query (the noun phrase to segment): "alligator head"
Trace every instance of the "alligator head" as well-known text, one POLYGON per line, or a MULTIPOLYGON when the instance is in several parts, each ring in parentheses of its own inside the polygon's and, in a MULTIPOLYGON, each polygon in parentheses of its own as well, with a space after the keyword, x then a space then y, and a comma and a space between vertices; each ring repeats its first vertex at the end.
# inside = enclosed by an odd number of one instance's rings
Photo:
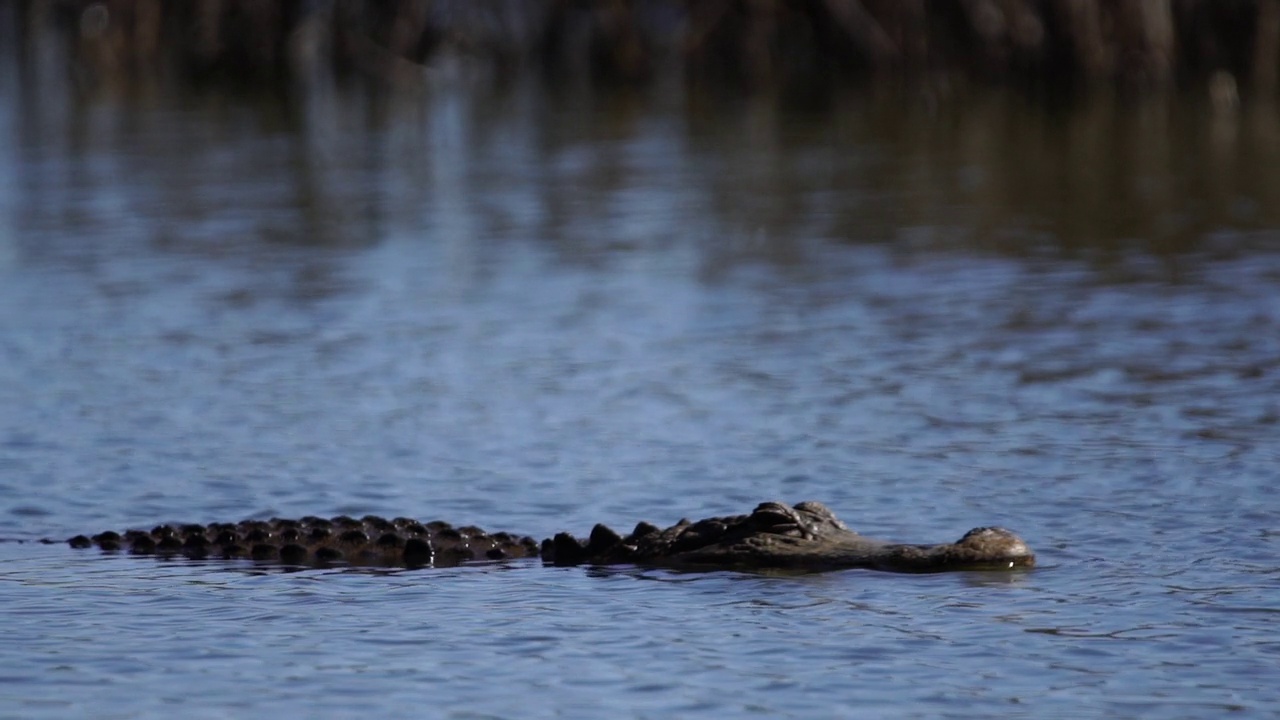
POLYGON ((1032 550, 1015 534, 1002 528, 988 527, 971 530, 955 543, 931 545, 903 544, 869 538, 852 531, 823 504, 811 501, 791 506, 776 502, 761 503, 751 514, 681 522, 664 530, 643 522, 625 538, 603 525, 597 525, 585 542, 563 532, 542 544, 542 559, 557 565, 598 564, 646 564, 692 568, 775 569, 806 571, 864 568, 903 572, 936 572, 958 570, 1004 570, 1033 567, 1035 560, 1032 550))

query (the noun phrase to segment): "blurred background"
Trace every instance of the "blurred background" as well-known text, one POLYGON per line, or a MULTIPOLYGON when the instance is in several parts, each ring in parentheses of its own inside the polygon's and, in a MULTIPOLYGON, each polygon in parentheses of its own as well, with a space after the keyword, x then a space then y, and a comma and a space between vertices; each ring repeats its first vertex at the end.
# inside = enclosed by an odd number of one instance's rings
MULTIPOLYGON (((614 145, 647 136, 647 161, 686 165, 679 177, 701 175, 680 195, 702 202, 769 256, 786 256, 800 234, 857 242, 889 240, 909 227, 947 227, 931 241, 1015 253, 1037 246, 1108 253, 1137 244, 1164 256, 1200 245, 1214 230, 1275 225, 1276 75, 1280 60, 1280 5, 1270 2, 1034 2, 1027 0, 720 2, 425 1, 377 3, 335 2, 7 2, 4 27, 14 152, 52 158, 134 142, 129 173, 147 174, 191 214, 210 201, 193 182, 231 173, 247 184, 284 172, 300 222, 271 234, 285 242, 376 244, 378 234, 360 223, 408 220, 427 180, 463 174, 484 155, 525 155, 553 166, 559 150, 578 147, 576 184, 563 175, 498 179, 550 212, 537 222, 563 222, 572 209, 597 212, 636 177, 631 169, 602 157, 614 145), (211 166, 212 132, 244 137, 232 115, 282 144, 272 162, 252 163, 253 152, 232 153, 211 166)), ((32 224, 62 191, 58 179, 35 174, 19 184, 19 217, 32 224)), ((591 226, 603 235, 628 234, 599 218, 591 226)), ((553 241, 566 244, 574 231, 556 227, 553 241)), ((457 187, 469 203, 487 201, 457 187)))

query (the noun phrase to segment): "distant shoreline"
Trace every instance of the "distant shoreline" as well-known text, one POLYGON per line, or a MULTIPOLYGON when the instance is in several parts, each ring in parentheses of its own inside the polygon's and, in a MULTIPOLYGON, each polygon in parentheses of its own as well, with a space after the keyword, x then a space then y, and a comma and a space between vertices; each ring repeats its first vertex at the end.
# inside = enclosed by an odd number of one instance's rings
POLYGON ((354 74, 394 82, 442 66, 473 63, 497 80, 518 72, 542 72, 555 79, 607 86, 644 85, 674 79, 702 88, 756 91, 819 91, 871 81, 922 82, 946 92, 974 83, 1009 85, 1044 94, 1102 87, 1135 94, 1175 88, 1206 89, 1217 102, 1235 103, 1237 93, 1273 97, 1280 68, 1280 0, 1223 3, 1210 0, 1090 0, 1071 2, 1024 0, 860 0, 589 2, 538 0, 516 3, 475 0, 371 2, 156 2, 145 0, 50 2, 18 0, 0 15, 0 34, 20 62, 66 53, 79 82, 160 79, 170 83, 232 82, 249 84, 291 82, 319 73, 354 74))

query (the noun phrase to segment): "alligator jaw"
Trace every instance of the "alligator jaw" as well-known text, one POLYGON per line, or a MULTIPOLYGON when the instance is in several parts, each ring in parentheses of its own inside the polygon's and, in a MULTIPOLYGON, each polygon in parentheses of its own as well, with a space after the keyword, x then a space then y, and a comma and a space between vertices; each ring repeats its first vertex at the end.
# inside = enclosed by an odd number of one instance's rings
MULTIPOLYGON (((976 548, 962 542, 934 545, 897 544, 849 533, 850 537, 800 538, 767 534, 724 545, 715 545, 689 552, 672 555, 668 564, 691 567, 715 567, 745 569, 780 569, 809 572, 862 568, 905 573, 932 573, 954 571, 998 570, 1003 571, 1034 567, 1035 556, 1020 538, 1009 531, 997 528, 982 528, 1001 533, 1002 544, 988 543, 988 547, 976 548)), ((657 564, 666 564, 660 558, 657 564)))

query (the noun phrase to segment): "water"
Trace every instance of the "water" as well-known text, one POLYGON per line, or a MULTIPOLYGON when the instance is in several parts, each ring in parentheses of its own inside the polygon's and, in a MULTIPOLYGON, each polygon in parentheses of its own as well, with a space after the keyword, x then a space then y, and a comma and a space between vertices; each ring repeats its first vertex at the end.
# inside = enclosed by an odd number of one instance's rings
POLYGON ((1191 101, 1046 111, 1003 96, 943 106, 862 96, 822 113, 777 113, 766 100, 711 106, 665 94, 566 100, 523 85, 495 94, 445 83, 393 98, 333 87, 286 106, 211 93, 126 99, 26 92, 10 77, 0 88, 0 329, 0 538, 25 541, 135 525, 297 514, 405 514, 532 534, 747 511, 762 499, 821 499, 867 535, 945 542, 980 524, 1012 527, 1040 553, 1032 573, 905 576, 856 571, 801 577, 506 565, 394 572, 335 569, 286 572, 236 563, 167 562, 22 542, 0 542, 0 716, 13 717, 425 716, 430 717, 835 717, 1272 716, 1276 711, 1280 433, 1280 173, 1267 115, 1218 118, 1191 101))

